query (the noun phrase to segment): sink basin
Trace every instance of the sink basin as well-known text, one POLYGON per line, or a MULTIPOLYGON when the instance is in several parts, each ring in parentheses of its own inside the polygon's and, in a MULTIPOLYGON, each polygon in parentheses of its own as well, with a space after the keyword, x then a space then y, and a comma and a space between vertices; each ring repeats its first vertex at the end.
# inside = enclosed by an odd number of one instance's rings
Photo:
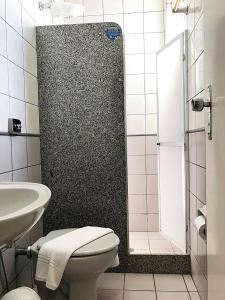
POLYGON ((0 247, 5 245, 10 244, 17 239, 23 234, 32 228, 39 220, 43 214, 45 209, 47 206, 51 196, 51 191, 45 185, 32 183, 0 183, 0 247))

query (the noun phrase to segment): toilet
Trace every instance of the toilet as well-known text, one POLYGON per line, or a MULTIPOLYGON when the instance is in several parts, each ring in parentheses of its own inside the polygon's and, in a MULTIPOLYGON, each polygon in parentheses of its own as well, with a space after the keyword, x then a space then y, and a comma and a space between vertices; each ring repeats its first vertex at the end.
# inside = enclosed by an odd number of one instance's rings
MULTIPOLYGON (((118 246, 120 242, 118 236, 114 233, 110 233, 82 247, 73 253, 69 260, 65 269, 63 277, 59 287, 54 291, 47 289, 44 282, 37 282, 38 290, 40 296, 42 300, 97 300, 97 282, 100 275, 105 272, 108 268, 113 266, 118 253, 118 246)), ((31 249, 34 260, 34 269, 35 267, 39 251, 44 243, 71 231, 75 229, 64 229, 50 232, 47 236, 41 238, 32 245, 31 249)))

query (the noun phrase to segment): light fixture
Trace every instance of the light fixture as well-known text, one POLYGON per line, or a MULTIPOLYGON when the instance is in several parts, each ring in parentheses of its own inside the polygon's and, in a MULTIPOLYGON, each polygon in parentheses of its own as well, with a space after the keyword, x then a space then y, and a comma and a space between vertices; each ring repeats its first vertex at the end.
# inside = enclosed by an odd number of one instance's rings
POLYGON ((39 6, 39 8, 41 11, 45 10, 49 10, 52 16, 57 17, 55 16, 73 17, 80 16, 83 14, 84 10, 84 6, 76 2, 79 2, 75 0, 64 0, 66 1, 58 0, 42 0, 38 2, 39 6))

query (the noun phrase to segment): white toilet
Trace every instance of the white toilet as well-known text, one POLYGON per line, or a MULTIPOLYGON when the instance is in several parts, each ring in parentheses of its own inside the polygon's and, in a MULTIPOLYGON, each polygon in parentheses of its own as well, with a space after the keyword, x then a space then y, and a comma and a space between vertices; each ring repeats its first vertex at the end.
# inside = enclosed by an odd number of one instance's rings
MULTIPOLYGON (((97 300, 97 281, 100 275, 112 266, 118 253, 119 239, 115 233, 110 233, 82 247, 73 253, 67 264, 61 283, 58 289, 55 291, 50 290, 45 287, 45 283, 41 282, 37 282, 39 294, 42 300, 97 300)), ((44 243, 52 239, 69 232, 75 229, 65 229, 63 230, 58 230, 50 232, 48 235, 38 240, 31 248, 36 262, 38 253, 44 243)))
POLYGON ((40 298, 34 290, 30 288, 26 287, 22 287, 15 289, 9 292, 2 297, 1 300, 41 300, 40 298))

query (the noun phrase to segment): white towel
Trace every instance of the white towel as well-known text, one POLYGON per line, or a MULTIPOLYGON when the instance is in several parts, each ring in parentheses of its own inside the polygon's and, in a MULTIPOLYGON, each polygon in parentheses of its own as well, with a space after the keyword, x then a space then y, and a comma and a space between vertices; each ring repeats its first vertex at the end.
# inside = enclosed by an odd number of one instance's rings
MULTIPOLYGON (((107 228, 95 227, 91 227, 87 226, 89 227, 85 227, 71 231, 47 242, 42 246, 39 252, 36 271, 36 280, 46 282, 46 287, 52 290, 54 290, 58 287, 60 283, 65 269, 68 261, 72 254, 72 253, 91 242, 100 238, 108 234, 113 233, 113 230, 107 228)), ((118 266, 118 255, 112 267, 118 266)))

